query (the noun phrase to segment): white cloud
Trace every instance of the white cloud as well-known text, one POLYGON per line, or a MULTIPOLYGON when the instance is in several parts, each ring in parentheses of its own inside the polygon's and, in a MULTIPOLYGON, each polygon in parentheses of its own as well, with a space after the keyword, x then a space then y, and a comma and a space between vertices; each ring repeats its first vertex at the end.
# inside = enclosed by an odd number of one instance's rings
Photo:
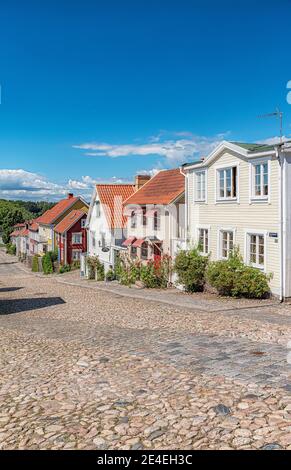
MULTIPOLYGON (((276 136, 274 137, 273 137, 257 141, 257 143, 262 144, 270 145, 274 145, 280 143, 280 137, 276 136)), ((286 137, 287 136, 283 136, 282 139, 283 142, 285 142, 289 140, 291 140, 286 137)))
POLYGON ((122 144, 120 145, 104 143, 84 143, 72 146, 77 149, 86 150, 85 155, 99 157, 108 157, 113 158, 129 156, 151 156, 155 155, 163 158, 164 164, 171 167, 176 166, 184 162, 195 159, 202 155, 205 155, 212 151, 224 138, 226 134, 219 134, 212 137, 196 136, 191 133, 186 131, 173 133, 170 139, 164 131, 157 136, 151 137, 148 142, 141 144, 122 144))
POLYGON ((21 169, 14 170, 8 169, 0 169, 0 198, 9 199, 42 200, 56 201, 66 196, 67 192, 74 192, 75 194, 82 195, 86 200, 90 201, 93 186, 97 183, 119 183, 128 182, 121 178, 113 177, 107 180, 97 178, 96 180, 89 176, 82 176, 80 180, 75 180, 71 179, 63 184, 58 184, 51 181, 41 175, 21 169))

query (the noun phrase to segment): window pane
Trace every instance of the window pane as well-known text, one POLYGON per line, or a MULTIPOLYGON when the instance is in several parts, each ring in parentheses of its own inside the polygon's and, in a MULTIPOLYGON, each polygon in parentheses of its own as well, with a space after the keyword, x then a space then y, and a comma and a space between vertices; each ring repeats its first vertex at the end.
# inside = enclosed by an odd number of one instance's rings
POLYGON ((231 197, 231 169, 227 169, 226 172, 226 197, 231 197))
POLYGON ((237 169, 238 168, 234 167, 232 169, 232 197, 236 197, 237 193, 236 187, 237 183, 237 169))
POLYGON ((224 197, 224 172, 223 170, 219 172, 220 180, 220 191, 219 193, 220 197, 224 197))
POLYGON ((268 195, 268 165, 267 163, 263 165, 263 193, 264 195, 268 195))

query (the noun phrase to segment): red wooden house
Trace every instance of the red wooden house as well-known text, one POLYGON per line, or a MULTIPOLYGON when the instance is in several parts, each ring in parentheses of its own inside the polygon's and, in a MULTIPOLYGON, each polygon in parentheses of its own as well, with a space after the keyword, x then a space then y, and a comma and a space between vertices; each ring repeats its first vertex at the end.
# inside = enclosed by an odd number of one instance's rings
POLYGON ((54 230, 57 236, 58 256, 59 263, 63 265, 71 264, 75 261, 79 261, 82 253, 87 251, 87 236, 85 226, 87 215, 83 210, 73 210, 60 222, 56 226, 54 230))

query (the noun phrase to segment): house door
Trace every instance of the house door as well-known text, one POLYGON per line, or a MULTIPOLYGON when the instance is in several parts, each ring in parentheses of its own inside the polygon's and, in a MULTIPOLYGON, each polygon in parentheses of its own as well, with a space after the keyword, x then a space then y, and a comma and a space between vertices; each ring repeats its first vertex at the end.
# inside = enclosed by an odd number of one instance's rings
POLYGON ((162 259, 161 258, 161 245, 158 245, 158 247, 155 243, 153 246, 153 250, 154 260, 162 259))

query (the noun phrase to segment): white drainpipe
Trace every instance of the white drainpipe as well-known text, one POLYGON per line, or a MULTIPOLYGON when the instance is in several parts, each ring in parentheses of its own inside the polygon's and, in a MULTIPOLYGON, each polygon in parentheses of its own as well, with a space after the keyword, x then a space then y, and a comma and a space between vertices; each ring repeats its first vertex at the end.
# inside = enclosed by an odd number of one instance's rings
POLYGON ((188 172, 184 173, 182 167, 180 167, 180 172, 185 178, 185 233, 186 245, 188 240, 189 226, 189 219, 188 196, 188 178, 189 174, 188 172))
POLYGON ((282 158, 281 147, 279 152, 278 146, 276 149, 277 155, 276 154, 280 166, 279 179, 280 196, 279 211, 280 236, 280 290, 279 297, 281 302, 283 302, 285 293, 285 277, 284 256, 284 251, 285 253, 284 246, 285 242, 284 225, 284 214, 285 210, 284 197, 284 158, 282 158))

